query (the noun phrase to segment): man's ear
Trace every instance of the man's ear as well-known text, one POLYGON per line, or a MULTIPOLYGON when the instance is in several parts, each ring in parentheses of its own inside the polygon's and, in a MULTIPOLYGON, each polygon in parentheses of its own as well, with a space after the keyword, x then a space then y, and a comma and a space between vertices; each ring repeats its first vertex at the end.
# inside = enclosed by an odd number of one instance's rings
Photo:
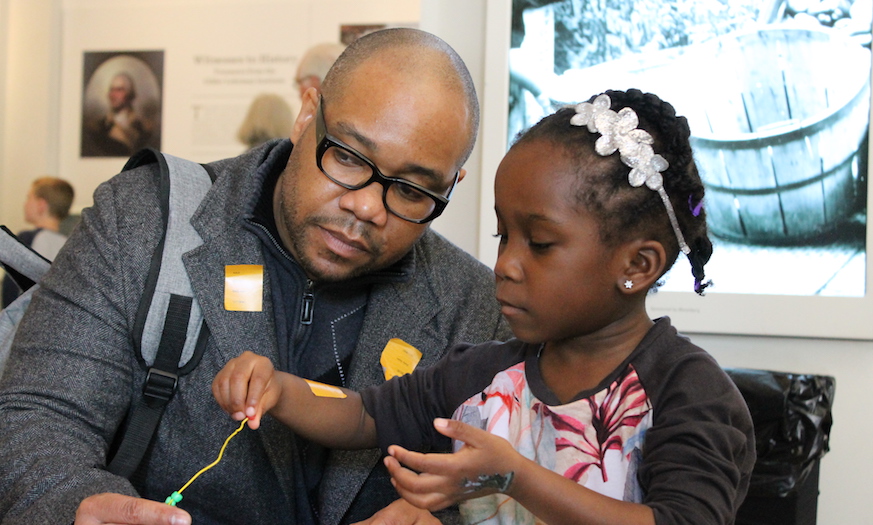
POLYGON ((458 182, 459 184, 464 178, 466 174, 466 170, 463 168, 459 169, 458 182))
POLYGON ((303 133, 310 123, 314 120, 316 113, 319 99, 318 90, 314 88, 310 87, 304 93, 301 99, 302 105, 297 117, 292 128, 290 138, 292 143, 296 145, 303 133))
POLYGON ((641 290, 647 291, 657 280, 662 274, 666 265, 666 251, 661 243, 650 239, 645 240, 639 239, 627 243, 621 248, 622 256, 623 270, 620 274, 617 284, 619 290, 628 294, 635 293, 641 290))

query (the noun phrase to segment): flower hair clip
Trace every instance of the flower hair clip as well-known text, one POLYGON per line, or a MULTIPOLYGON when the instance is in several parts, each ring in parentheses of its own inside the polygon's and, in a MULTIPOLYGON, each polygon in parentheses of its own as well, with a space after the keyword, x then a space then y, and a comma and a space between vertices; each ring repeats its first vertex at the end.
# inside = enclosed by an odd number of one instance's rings
POLYGON ((663 186, 663 177, 661 173, 669 167, 668 163, 661 155, 654 153, 652 146, 654 140, 648 132, 639 128, 639 118, 632 108, 626 107, 617 112, 611 110, 611 100, 607 94, 599 94, 592 103, 584 102, 575 106, 576 113, 571 119, 570 124, 577 126, 587 126, 588 131, 602 135, 595 141, 595 151, 602 156, 608 156, 618 151, 622 162, 631 169, 627 179, 632 187, 645 186, 652 190, 657 191, 664 204, 681 251, 687 255, 691 252, 682 234, 671 202, 663 186))

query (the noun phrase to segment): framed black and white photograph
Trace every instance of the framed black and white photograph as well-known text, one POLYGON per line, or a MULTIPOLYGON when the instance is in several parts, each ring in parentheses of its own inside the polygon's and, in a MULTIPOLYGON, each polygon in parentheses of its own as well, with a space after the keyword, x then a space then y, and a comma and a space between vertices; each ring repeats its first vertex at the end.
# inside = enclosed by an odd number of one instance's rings
POLYGON ((581 0, 513 0, 509 17, 505 148, 516 134, 561 106, 582 102, 607 89, 639 89, 657 94, 689 119, 695 156, 707 193, 705 205, 715 252, 706 269, 714 284, 705 298, 695 300, 688 263, 680 258, 649 305, 651 315, 669 315, 689 331, 873 339, 873 326, 859 317, 859 306, 870 303, 867 214, 870 107, 872 1, 864 0, 834 2, 771 0, 749 0, 733 2, 686 0, 589 1, 581 0), (845 311, 845 323, 822 323, 816 311, 845 311))

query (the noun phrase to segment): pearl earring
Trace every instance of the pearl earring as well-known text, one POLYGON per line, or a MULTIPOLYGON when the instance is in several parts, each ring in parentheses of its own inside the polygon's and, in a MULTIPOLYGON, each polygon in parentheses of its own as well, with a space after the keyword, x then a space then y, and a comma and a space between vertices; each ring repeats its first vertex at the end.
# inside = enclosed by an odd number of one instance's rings
POLYGON ((627 289, 632 289, 634 284, 632 280, 626 280, 624 283, 624 287, 627 289))

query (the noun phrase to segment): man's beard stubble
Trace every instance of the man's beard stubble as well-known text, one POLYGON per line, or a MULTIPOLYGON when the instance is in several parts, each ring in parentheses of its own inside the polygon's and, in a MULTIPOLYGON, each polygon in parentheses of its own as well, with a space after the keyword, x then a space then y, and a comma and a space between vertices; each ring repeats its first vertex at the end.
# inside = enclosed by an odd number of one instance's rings
MULTIPOLYGON (((278 209, 274 209, 277 230, 285 232, 285 239, 280 239, 284 245, 290 242, 291 246, 283 246, 304 271, 309 278, 317 282, 337 282, 346 280, 375 271, 396 262, 392 261, 386 265, 381 265, 376 262, 383 253, 383 247, 372 235, 371 227, 358 220, 349 212, 338 211, 343 216, 333 217, 319 215, 300 217, 298 208, 295 204, 299 201, 298 181, 293 180, 301 171, 299 157, 292 152, 285 169, 280 176, 274 191, 280 192, 277 201, 278 209), (370 257, 367 263, 352 269, 340 275, 323 272, 309 255, 307 250, 310 245, 306 233, 328 225, 345 232, 352 232, 364 239, 368 247, 370 257)), ((328 250, 324 258, 333 263, 341 263, 345 260, 328 250)))

